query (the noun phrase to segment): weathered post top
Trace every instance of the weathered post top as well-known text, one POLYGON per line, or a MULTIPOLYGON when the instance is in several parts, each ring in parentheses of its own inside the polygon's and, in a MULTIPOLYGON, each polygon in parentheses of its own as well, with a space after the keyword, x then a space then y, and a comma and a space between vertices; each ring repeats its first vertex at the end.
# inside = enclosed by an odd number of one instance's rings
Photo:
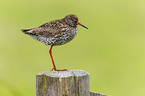
POLYGON ((67 71, 45 71, 41 72, 36 75, 36 96, 89 96, 90 92, 89 87, 89 73, 86 72, 82 70, 69 70, 67 71))
POLYGON ((61 78, 65 77, 76 76, 83 76, 88 75, 90 74, 83 70, 75 70, 61 71, 52 71, 46 70, 48 71, 43 71, 37 74, 37 76, 43 75, 53 77, 63 77, 61 78))
POLYGON ((90 92, 89 77, 89 73, 85 72, 87 71, 79 70, 69 70, 67 71, 43 71, 37 74, 36 77, 36 96, 108 96, 106 95, 100 94, 92 92, 90 92))

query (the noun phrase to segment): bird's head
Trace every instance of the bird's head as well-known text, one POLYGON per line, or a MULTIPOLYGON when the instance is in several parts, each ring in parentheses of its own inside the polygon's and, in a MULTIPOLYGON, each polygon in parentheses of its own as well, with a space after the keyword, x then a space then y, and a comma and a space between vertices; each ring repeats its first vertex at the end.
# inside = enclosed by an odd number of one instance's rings
POLYGON ((87 29, 89 29, 87 27, 82 24, 78 22, 78 17, 76 15, 70 14, 72 15, 68 15, 63 18, 63 19, 65 22, 66 23, 71 26, 73 27, 77 27, 75 26, 79 25, 87 29))

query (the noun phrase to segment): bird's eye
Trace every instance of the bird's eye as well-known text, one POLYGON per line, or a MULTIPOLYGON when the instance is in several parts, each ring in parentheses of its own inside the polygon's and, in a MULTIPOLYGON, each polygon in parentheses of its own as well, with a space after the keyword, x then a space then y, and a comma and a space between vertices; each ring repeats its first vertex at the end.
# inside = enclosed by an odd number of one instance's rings
POLYGON ((72 22, 73 21, 75 20, 71 18, 72 22))
POLYGON ((75 20, 71 18, 71 19, 73 22, 77 22, 77 20, 75 20))

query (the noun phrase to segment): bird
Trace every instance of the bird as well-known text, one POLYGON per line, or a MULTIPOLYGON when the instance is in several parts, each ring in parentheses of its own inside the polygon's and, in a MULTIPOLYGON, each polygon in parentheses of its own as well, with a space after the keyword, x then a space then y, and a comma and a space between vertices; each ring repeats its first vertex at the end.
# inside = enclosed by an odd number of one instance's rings
POLYGON ((65 44, 69 42, 76 36, 78 32, 78 28, 77 25, 79 25, 87 29, 89 28, 85 26, 79 22, 78 21, 78 17, 76 15, 72 14, 69 15, 66 15, 65 17, 61 19, 55 20, 45 23, 39 27, 30 29, 22 29, 21 31, 24 33, 29 35, 36 40, 37 40, 46 44, 46 45, 50 45, 49 53, 50 55, 53 66, 52 70, 59 71, 64 71, 67 69, 57 69, 55 64, 54 61, 52 54, 52 50, 53 46, 56 46, 65 44))

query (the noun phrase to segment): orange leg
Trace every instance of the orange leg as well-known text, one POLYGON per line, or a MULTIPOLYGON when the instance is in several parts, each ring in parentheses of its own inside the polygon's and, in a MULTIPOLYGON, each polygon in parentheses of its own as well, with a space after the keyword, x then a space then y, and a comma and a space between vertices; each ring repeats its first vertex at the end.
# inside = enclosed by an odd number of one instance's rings
POLYGON ((54 46, 51 46, 49 52, 52 62, 53 66, 53 69, 56 70, 56 67, 53 59, 52 52, 52 47, 54 46))
POLYGON ((52 54, 52 47, 54 46, 51 46, 49 52, 52 62, 53 66, 53 69, 56 71, 66 71, 66 69, 56 69, 56 68, 52 54))

